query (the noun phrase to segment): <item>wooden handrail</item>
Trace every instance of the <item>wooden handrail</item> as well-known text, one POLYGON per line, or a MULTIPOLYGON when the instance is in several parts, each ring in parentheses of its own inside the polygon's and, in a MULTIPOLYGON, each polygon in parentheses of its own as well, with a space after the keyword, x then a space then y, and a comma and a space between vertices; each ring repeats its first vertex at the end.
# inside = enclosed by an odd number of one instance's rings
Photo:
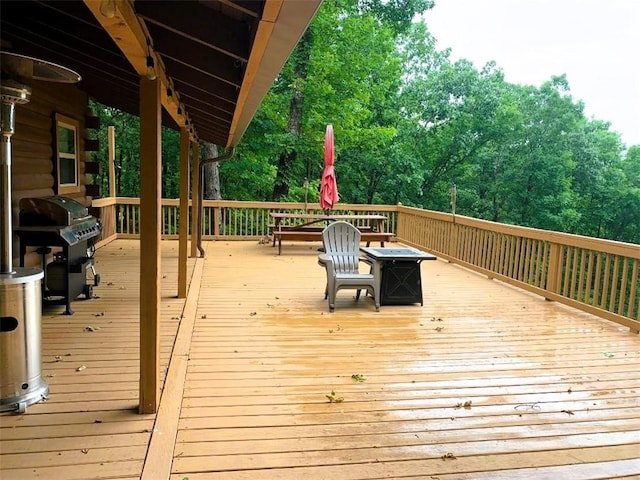
POLYGON ((564 233, 497 223, 473 218, 398 206, 398 240, 426 250, 452 262, 540 295, 549 300, 557 301, 626 326, 636 333, 640 330, 639 312, 640 292, 640 245, 564 233))

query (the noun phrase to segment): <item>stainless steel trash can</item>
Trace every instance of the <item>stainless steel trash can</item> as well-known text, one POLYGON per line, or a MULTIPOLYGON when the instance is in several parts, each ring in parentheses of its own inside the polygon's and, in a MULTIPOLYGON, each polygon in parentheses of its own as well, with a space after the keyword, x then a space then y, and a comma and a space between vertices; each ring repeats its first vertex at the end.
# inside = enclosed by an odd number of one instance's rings
POLYGON ((42 362, 41 341, 41 280, 43 276, 42 270, 33 268, 17 268, 15 272, 0 274, 0 412, 16 410, 23 413, 27 406, 46 398, 48 391, 48 384, 41 377, 42 362))

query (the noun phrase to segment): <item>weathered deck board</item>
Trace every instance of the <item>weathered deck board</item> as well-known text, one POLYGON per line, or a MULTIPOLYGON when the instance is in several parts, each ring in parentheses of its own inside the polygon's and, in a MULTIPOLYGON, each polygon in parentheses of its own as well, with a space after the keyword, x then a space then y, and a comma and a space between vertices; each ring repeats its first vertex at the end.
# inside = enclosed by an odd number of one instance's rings
POLYGON ((292 243, 280 258, 260 244, 217 242, 208 246, 173 465, 171 480, 244 479, 509 478, 598 478, 640 474, 637 445, 640 440, 640 372, 638 368, 638 337, 624 329, 443 262, 422 263, 425 306, 384 306, 377 314, 370 299, 353 302, 351 292, 339 292, 335 313, 329 314, 323 297, 324 271, 316 265, 316 249, 292 243), (344 402, 328 403, 332 392, 344 402), (356 383, 354 373, 367 378, 356 383), (450 452, 456 459, 441 459, 450 452))
MULTIPOLYGON (((7 414, 0 417, 0 475, 3 480, 40 478, 61 479, 139 479, 155 419, 154 415, 137 414, 139 371, 139 338, 138 315, 139 253, 137 241, 118 241, 99 250, 96 259, 96 269, 101 274, 102 284, 93 290, 97 298, 87 301, 80 299, 71 304, 76 313, 71 316, 61 315, 62 307, 46 307, 42 316, 43 374, 51 387, 47 401, 30 406, 24 415, 7 414), (85 369, 76 371, 83 364, 85 369)), ((184 301, 175 299, 177 271, 177 242, 163 244, 162 345, 162 366, 166 370, 184 301)))
POLYGON ((422 264, 425 306, 385 306, 377 313, 370 298, 354 302, 350 291, 340 291, 333 315, 323 299, 324 270, 316 264, 317 246, 289 244, 281 257, 270 246, 249 242, 209 242, 199 292, 191 292, 179 345, 173 346, 185 302, 176 298, 177 242, 164 242, 162 362, 164 379, 171 354, 175 361, 157 423, 153 415, 138 415, 138 286, 137 241, 119 240, 98 251, 97 267, 103 279, 95 300, 74 302, 75 316, 67 317, 48 309, 43 318, 43 371, 52 388, 48 401, 29 407, 27 414, 0 416, 0 475, 3 479, 139 480, 153 428, 157 428, 148 459, 147 474, 150 479, 158 472, 171 472, 171 480, 198 480, 431 479, 556 479, 637 478, 640 474, 640 368, 640 340, 627 329, 521 291, 441 261, 422 264), (331 392, 345 401, 330 404, 331 392), (353 374, 364 375, 362 383, 352 379, 353 374))

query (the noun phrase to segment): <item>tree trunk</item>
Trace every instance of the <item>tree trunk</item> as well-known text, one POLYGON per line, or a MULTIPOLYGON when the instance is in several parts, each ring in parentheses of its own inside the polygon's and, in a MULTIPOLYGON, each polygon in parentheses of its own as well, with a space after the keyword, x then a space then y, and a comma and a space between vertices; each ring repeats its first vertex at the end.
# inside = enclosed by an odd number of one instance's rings
MULTIPOLYGON (((203 198, 207 200, 221 200, 219 171, 219 162, 212 162, 204 166, 203 191, 203 198)), ((204 157, 205 159, 218 157, 218 152, 217 145, 206 142, 204 142, 204 157)))
MULTIPOLYGON (((294 67, 293 90, 290 105, 288 125, 288 131, 295 139, 300 138, 301 134, 303 111, 303 103, 304 97, 303 90, 304 82, 307 77, 310 60, 310 54, 312 43, 311 29, 307 29, 300 41, 294 53, 295 66, 294 67)), ((278 158, 277 169, 272 197, 275 202, 288 195, 291 172, 297 158, 297 152, 294 147, 292 150, 281 152, 278 158)))

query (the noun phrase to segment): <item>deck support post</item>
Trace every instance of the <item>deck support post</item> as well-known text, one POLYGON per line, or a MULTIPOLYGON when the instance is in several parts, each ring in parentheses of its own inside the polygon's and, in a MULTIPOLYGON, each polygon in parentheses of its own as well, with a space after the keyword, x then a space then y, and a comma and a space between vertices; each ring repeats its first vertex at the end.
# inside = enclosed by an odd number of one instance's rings
POLYGON ((161 125, 160 80, 140 76, 140 83, 140 303, 140 371, 139 412, 143 414, 156 413, 159 404, 160 394, 159 368, 160 332, 160 296, 161 274, 161 254, 160 249, 161 231, 161 125))
POLYGON ((183 127, 180 132, 180 183, 179 224, 178 287, 178 298, 186 298, 187 292, 187 264, 188 242, 189 194, 189 148, 190 144, 189 131, 183 127))
POLYGON ((115 172, 115 126, 108 126, 108 177, 109 197, 114 198, 117 196, 116 184, 115 181, 116 177, 115 172))
POLYGON ((199 180, 199 145, 196 141, 192 142, 191 181, 191 197, 192 201, 191 210, 191 251, 190 255, 193 259, 198 257, 197 240, 197 225, 201 220, 199 217, 200 193, 199 180))

